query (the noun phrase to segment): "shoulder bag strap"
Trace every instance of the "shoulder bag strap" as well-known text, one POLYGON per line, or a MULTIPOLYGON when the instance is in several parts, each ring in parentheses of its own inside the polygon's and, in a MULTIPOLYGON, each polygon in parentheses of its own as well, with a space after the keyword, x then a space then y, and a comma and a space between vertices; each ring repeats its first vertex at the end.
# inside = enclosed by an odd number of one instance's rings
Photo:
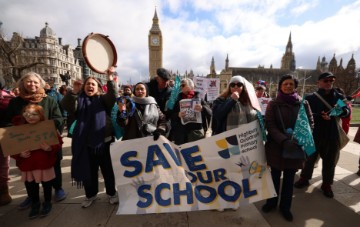
POLYGON ((280 109, 278 105, 276 105, 276 107, 280 120, 281 125, 283 129, 283 131, 286 135, 286 132, 284 124, 282 117, 282 115, 280 111, 280 109))
POLYGON ((321 95, 316 92, 313 93, 324 103, 327 108, 329 108, 330 111, 332 108, 329 103, 322 98, 321 95))
MULTIPOLYGON (((329 108, 330 111, 332 108, 329 103, 320 96, 321 95, 316 92, 313 93, 324 103, 327 108, 329 108)), ((336 122, 339 123, 340 121, 340 117, 335 117, 336 122)))

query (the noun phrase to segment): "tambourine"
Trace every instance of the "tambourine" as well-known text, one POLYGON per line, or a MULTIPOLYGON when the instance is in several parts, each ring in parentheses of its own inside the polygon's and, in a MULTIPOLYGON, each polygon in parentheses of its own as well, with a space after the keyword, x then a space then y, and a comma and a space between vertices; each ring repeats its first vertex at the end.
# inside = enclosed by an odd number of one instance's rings
POLYGON ((101 74, 105 74, 108 69, 112 66, 116 67, 117 59, 117 53, 114 45, 108 37, 102 34, 96 33, 91 33, 84 39, 82 47, 82 53, 84 57, 85 61, 89 68, 96 72, 101 74))

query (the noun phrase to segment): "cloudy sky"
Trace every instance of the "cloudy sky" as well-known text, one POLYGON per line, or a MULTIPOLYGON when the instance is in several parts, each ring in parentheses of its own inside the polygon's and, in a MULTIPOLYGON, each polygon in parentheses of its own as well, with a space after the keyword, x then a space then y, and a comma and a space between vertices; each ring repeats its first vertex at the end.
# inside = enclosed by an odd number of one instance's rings
POLYGON ((148 35, 156 7, 164 40, 163 51, 163 67, 182 73, 193 69, 195 75, 208 75, 212 56, 215 60, 216 71, 220 72, 224 68, 226 55, 229 55, 230 67, 254 67, 261 66, 278 68, 291 31, 297 68, 312 69, 316 67, 317 58, 325 56, 328 63, 335 53, 339 64, 341 57, 345 68, 353 53, 359 67, 360 61, 360 0, 228 0, 224 1, 214 0, 70 0, 0 0, 0 18, 3 30, 9 39, 13 32, 18 32, 25 37, 39 36, 41 30, 47 22, 64 44, 70 44, 75 48, 78 38, 84 39, 89 33, 94 32, 105 34, 114 42, 118 55, 117 70, 121 80, 134 82, 148 78, 148 35))

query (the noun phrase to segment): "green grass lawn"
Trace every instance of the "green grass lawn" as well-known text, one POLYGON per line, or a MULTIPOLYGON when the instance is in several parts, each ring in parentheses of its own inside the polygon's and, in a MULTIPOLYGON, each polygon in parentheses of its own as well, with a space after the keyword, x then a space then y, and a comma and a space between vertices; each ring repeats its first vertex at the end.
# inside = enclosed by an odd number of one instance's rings
POLYGON ((360 123, 360 106, 353 106, 352 111, 352 118, 351 123, 360 123))

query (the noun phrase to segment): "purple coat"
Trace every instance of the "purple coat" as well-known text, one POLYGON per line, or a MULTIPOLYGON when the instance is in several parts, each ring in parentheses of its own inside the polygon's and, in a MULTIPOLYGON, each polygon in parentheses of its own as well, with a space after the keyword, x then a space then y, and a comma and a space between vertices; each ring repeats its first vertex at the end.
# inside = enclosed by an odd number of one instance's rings
MULTIPOLYGON (((279 170, 290 169, 302 169, 304 166, 304 160, 298 160, 286 159, 282 158, 282 142, 286 140, 287 138, 282 126, 277 108, 279 108, 284 124, 285 128, 294 128, 297 117, 300 107, 300 101, 296 102, 293 104, 289 104, 278 98, 274 100, 270 101, 267 107, 265 117, 265 123, 268 134, 268 139, 265 145, 265 149, 267 161, 268 165, 275 168, 279 170)), ((314 127, 314 123, 312 114, 311 110, 307 101, 305 99, 304 104, 305 108, 309 121, 311 129, 314 127)))

